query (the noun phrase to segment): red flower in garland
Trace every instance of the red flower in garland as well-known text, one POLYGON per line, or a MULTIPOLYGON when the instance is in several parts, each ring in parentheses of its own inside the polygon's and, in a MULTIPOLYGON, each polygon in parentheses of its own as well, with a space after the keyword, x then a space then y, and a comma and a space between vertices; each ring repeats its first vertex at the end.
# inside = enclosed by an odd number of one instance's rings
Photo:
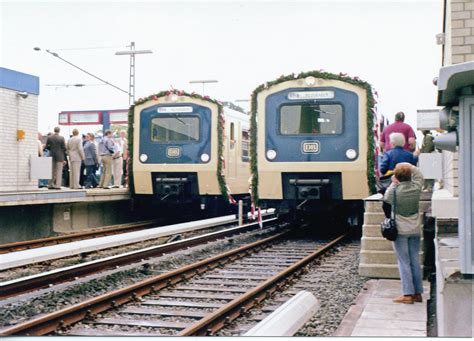
POLYGON ((152 100, 157 101, 158 99, 159 98, 155 95, 153 95, 152 98, 152 100))
POLYGON ((209 96, 205 96, 202 98, 206 99, 210 99, 210 97, 209 96))

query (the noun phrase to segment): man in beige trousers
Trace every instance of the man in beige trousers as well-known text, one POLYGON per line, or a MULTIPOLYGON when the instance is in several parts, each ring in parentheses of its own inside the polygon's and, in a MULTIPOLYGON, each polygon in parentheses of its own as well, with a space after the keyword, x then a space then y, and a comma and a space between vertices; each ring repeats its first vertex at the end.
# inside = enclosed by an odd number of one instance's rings
POLYGON ((109 189, 109 183, 111 179, 112 175, 112 156, 114 153, 114 142, 112 138, 112 132, 109 130, 107 130, 104 135, 103 139, 99 145, 99 153, 101 160, 103 168, 99 186, 100 187, 105 189, 109 189))
POLYGON ((60 128, 55 126, 53 135, 48 136, 46 144, 46 148, 50 151, 50 155, 52 158, 52 178, 49 182, 48 189, 61 189, 62 176, 63 166, 65 162, 66 149, 65 140, 63 136, 59 136, 60 128))
POLYGON ((83 147, 82 143, 82 139, 79 135, 79 131, 76 129, 74 129, 72 138, 68 140, 67 145, 67 149, 69 156, 71 166, 70 169, 70 189, 80 189, 81 187, 79 183, 80 176, 81 162, 85 159, 83 147))

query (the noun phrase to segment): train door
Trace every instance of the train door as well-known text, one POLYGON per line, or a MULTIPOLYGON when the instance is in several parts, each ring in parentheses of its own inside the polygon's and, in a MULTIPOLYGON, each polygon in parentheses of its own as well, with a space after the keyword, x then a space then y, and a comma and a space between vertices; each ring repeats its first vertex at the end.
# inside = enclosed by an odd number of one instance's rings
POLYGON ((229 133, 229 137, 227 140, 227 156, 226 161, 228 169, 227 172, 227 176, 230 178, 235 179, 237 175, 237 164, 236 159, 238 150, 237 145, 238 147, 238 140, 239 122, 230 122, 229 133))

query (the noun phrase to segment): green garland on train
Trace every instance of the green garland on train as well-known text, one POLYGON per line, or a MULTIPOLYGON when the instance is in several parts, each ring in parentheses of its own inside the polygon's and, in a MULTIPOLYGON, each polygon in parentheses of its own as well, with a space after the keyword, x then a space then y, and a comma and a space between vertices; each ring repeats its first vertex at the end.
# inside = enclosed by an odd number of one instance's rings
POLYGON ((368 166, 367 168, 368 186, 372 194, 376 192, 375 165, 375 152, 374 125, 376 112, 375 107, 376 102, 373 95, 373 88, 368 82, 364 81, 357 77, 351 77, 344 73, 336 74, 331 73, 322 70, 316 71, 302 72, 298 74, 282 75, 278 79, 259 85, 253 92, 251 96, 251 126, 250 131, 251 135, 250 152, 250 163, 252 178, 252 199, 256 206, 259 202, 258 191, 258 177, 257 154, 257 123, 256 119, 257 103, 257 95, 262 91, 282 82, 305 78, 310 76, 321 79, 336 80, 352 84, 360 87, 366 90, 367 96, 367 125, 368 129, 367 140, 368 144, 367 161, 368 166))
POLYGON ((129 108, 128 115, 128 120, 129 124, 128 128, 129 158, 129 187, 132 194, 134 193, 133 172, 133 152, 133 138, 134 112, 135 106, 150 101, 156 100, 161 97, 174 95, 181 96, 186 96, 199 99, 213 103, 218 106, 218 122, 217 126, 218 144, 218 152, 217 175, 218 182, 221 193, 225 200, 228 200, 229 194, 223 170, 224 159, 223 155, 224 149, 224 133, 225 123, 223 115, 223 105, 219 101, 212 99, 208 96, 202 96, 193 92, 194 93, 189 93, 179 90, 170 90, 168 91, 162 91, 144 98, 140 98, 129 108))

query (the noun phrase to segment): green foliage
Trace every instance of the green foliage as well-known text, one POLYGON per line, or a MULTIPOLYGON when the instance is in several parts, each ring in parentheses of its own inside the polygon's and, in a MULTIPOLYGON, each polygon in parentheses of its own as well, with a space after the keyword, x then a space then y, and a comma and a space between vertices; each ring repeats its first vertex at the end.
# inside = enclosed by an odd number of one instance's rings
POLYGON ((157 101, 159 98, 173 95, 184 96, 200 99, 218 105, 218 125, 217 123, 218 147, 217 178, 220 190, 225 200, 228 200, 228 191, 223 169, 224 159, 223 153, 225 136, 224 133, 225 123, 223 115, 223 104, 206 96, 202 96, 196 93, 189 93, 177 90, 170 90, 168 91, 162 91, 144 98, 140 98, 129 108, 128 119, 128 129, 129 153, 131 162, 129 164, 129 182, 130 192, 134 195, 133 176, 133 140, 134 118, 134 112, 135 106, 151 101, 157 101))
POLYGON ((253 92, 251 98, 251 126, 250 131, 251 135, 250 152, 250 165, 252 176, 252 197, 256 206, 258 206, 259 197, 258 194, 258 184, 257 145, 257 97, 260 92, 273 86, 284 82, 308 77, 310 76, 321 79, 336 80, 355 85, 366 90, 367 98, 367 126, 368 130, 367 139, 368 144, 367 159, 367 171, 368 185, 371 193, 375 193, 375 168, 376 164, 375 155, 374 125, 376 116, 375 105, 376 103, 373 94, 372 86, 367 82, 362 80, 357 77, 351 77, 343 73, 335 74, 321 70, 317 71, 302 72, 298 74, 284 75, 275 80, 259 85, 253 92))

